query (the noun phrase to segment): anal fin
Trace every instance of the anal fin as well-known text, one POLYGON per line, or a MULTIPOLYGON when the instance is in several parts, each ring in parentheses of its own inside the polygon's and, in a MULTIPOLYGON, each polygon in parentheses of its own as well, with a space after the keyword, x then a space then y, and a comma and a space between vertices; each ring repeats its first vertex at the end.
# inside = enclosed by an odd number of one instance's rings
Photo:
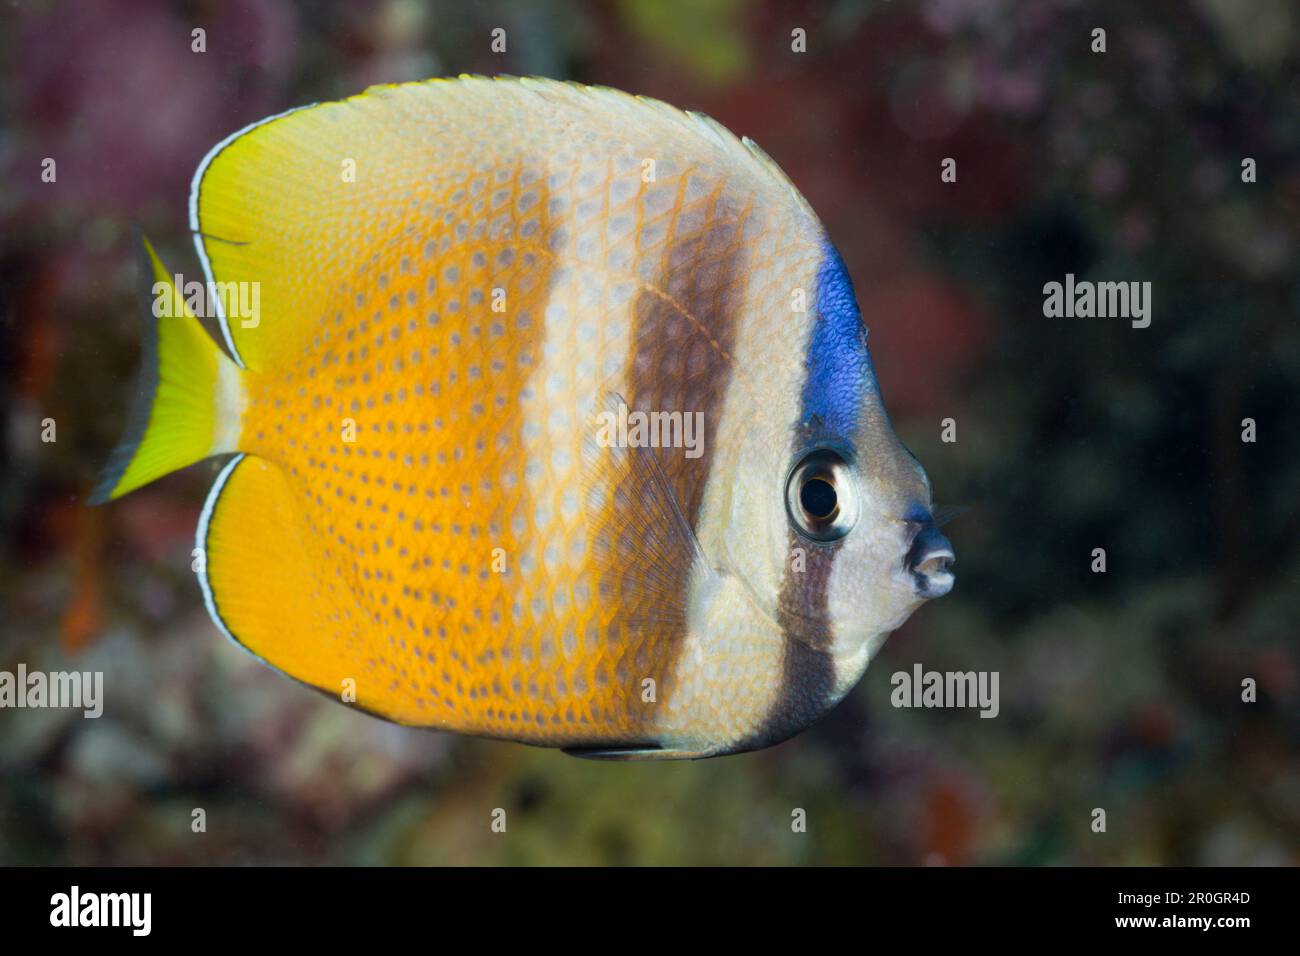
MULTIPOLYGON (((360 663, 347 643, 340 638, 348 623, 340 619, 341 598, 352 599, 321 573, 322 556, 287 473, 276 464, 256 456, 239 454, 220 473, 204 506, 195 539, 204 559, 198 575, 208 612, 225 635, 271 667, 334 696, 340 695, 344 678, 359 678, 360 663)), ((364 683, 358 690, 358 704, 364 706, 364 683)))

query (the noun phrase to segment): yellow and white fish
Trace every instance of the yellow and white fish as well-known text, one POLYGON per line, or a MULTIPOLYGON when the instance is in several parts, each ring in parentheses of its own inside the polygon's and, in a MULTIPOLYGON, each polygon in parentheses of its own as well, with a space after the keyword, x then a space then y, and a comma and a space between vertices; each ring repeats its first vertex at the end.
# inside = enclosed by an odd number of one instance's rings
POLYGON ((701 757, 755 749, 789 738, 829 709, 855 684, 884 640, 921 602, 950 590, 952 549, 934 524, 927 476, 893 433, 879 394, 850 280, 815 214, 770 157, 706 117, 619 92, 546 80, 465 78, 376 88, 354 98, 292 110, 245 128, 213 147, 193 177, 189 220, 226 351, 204 332, 185 295, 149 249, 160 308, 145 346, 142 393, 126 434, 92 499, 103 502, 208 456, 231 455, 205 502, 197 532, 200 589, 217 628, 269 665, 332 696, 354 688, 358 708, 399 723, 515 740, 597 757, 701 757))

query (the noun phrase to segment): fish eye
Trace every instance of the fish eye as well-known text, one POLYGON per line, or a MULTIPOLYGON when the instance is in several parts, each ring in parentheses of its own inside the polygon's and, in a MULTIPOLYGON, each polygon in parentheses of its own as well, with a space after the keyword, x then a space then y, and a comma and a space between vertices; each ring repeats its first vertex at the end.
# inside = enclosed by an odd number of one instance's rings
POLYGON ((796 529, 805 536, 820 541, 831 541, 841 538, 853 528, 858 518, 856 486, 848 462, 834 450, 822 448, 808 452, 794 467, 787 478, 786 489, 787 512, 796 529))
POLYGON ((818 520, 824 520, 830 518, 837 506, 837 496, 834 486, 823 477, 812 477, 805 481, 800 490, 800 500, 805 513, 818 520))

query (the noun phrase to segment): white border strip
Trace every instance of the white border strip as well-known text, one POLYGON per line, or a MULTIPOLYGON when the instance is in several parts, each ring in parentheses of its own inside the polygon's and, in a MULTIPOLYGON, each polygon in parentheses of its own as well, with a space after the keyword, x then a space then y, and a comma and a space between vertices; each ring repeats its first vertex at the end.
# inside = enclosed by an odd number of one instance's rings
POLYGON ((197 528, 195 541, 196 547, 202 550, 204 571, 196 574, 203 596, 205 607, 216 626, 231 643, 271 670, 292 677, 240 642, 234 635, 218 614, 213 593, 208 578, 208 570, 210 566, 210 555, 206 547, 206 540, 210 521, 227 480, 246 455, 241 452, 231 459, 220 472, 209 493, 202 510, 197 528))
MULTIPOLYGON (((198 202, 202 181, 211 162, 231 143, 254 129, 304 109, 308 109, 319 104, 314 103, 290 109, 250 124, 224 138, 208 151, 199 164, 192 179, 189 197, 189 224, 195 247, 205 277, 205 288, 211 289, 215 280, 200 228, 198 202)), ((247 368, 234 343, 220 297, 212 296, 214 307, 225 343, 233 359, 240 369, 247 368)))
POLYGON ((195 546, 203 556, 202 570, 196 573, 202 592, 205 606, 211 618, 227 639, 242 649, 247 650, 233 635, 217 612, 214 598, 207 574, 209 558, 206 542, 209 524, 216 505, 224 486, 233 470, 246 456, 240 452, 228 462, 219 474, 205 501, 196 530, 195 546))

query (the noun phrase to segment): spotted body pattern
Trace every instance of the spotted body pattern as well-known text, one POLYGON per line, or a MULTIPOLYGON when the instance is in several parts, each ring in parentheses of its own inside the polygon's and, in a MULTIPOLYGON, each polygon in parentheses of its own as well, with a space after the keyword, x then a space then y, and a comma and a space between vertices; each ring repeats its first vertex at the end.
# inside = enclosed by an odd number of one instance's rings
MULTIPOLYGON (((832 582, 837 548, 803 540, 790 528, 783 491, 792 458, 809 440, 884 442, 873 480, 888 481, 899 448, 879 405, 847 274, 808 207, 768 157, 710 121, 646 99, 552 82, 466 79, 375 89, 355 99, 297 110, 246 129, 214 148, 196 174, 190 211, 200 260, 217 281, 260 284, 261 316, 220 316, 229 356, 215 354, 207 454, 233 453, 206 504, 197 542, 208 558, 199 579, 217 626, 268 664, 332 695, 355 687, 357 707, 405 723, 613 754, 699 756, 761 746, 800 730, 850 688, 881 639, 919 601, 894 601, 863 637, 838 645, 832 582), (593 440, 594 419, 617 406, 702 415, 703 453, 691 458, 680 448, 611 447, 593 440), (810 573, 791 574, 790 553, 812 551, 810 573)), ((102 497, 116 497, 147 476, 110 471, 102 497)), ((126 444, 142 458, 163 418, 156 403, 144 436, 126 444)), ((168 385, 168 331, 164 320, 161 383, 168 385)))

